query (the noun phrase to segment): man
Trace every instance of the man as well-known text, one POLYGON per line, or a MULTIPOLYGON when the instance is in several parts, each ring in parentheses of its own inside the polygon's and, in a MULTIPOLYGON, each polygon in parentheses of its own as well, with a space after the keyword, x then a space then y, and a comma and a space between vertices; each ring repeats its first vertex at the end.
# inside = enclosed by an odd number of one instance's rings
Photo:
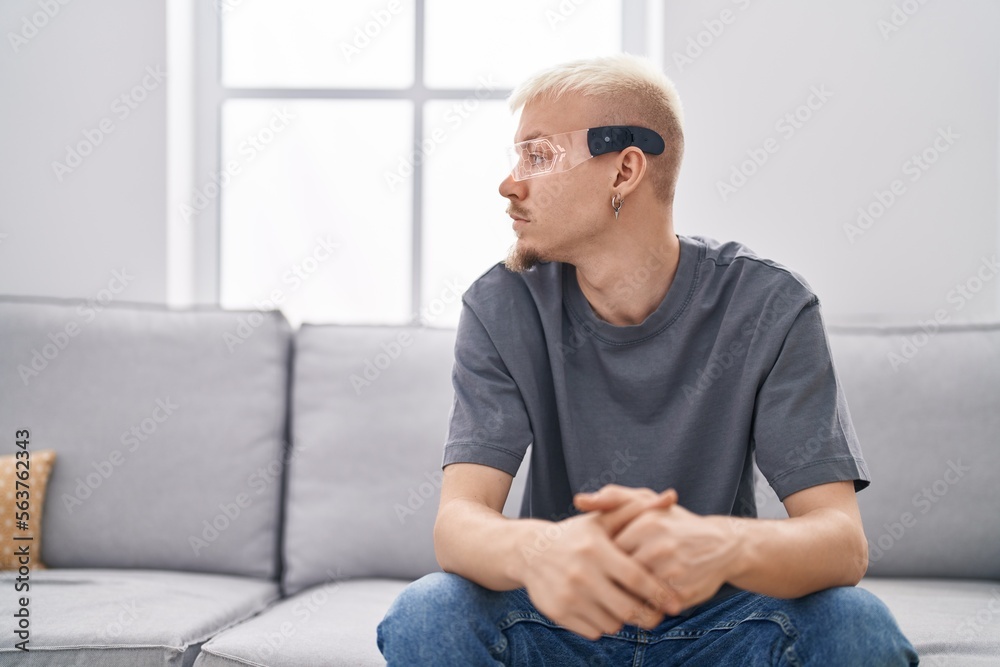
POLYGON ((674 234, 672 204, 684 145, 680 102, 671 83, 645 60, 625 55, 570 63, 539 74, 512 93, 511 108, 521 110, 511 174, 500 185, 518 239, 506 261, 483 274, 464 294, 453 369, 455 393, 434 539, 441 572, 415 581, 398 598, 379 627, 378 644, 390 665, 766 665, 915 665, 918 658, 882 602, 856 585, 867 569, 868 550, 854 493, 870 484, 868 473, 833 366, 817 299, 803 278, 737 244, 674 234), (755 519, 753 455, 791 517, 780 521, 755 519), (533 444, 521 520, 500 514, 527 445, 533 444))

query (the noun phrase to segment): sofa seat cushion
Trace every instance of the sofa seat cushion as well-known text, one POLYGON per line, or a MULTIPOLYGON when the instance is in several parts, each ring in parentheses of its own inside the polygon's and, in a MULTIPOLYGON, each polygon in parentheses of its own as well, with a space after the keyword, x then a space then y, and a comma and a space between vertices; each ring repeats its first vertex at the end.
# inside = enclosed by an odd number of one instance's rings
POLYGON ((1000 661, 1000 581, 867 577, 859 585, 882 599, 891 609, 904 633, 915 647, 921 659, 921 665, 977 666, 982 665, 997 665, 1000 661))
POLYGON ((278 583, 236 576, 144 570, 78 569, 48 569, 30 573, 29 592, 15 593, 16 572, 0 572, 0 586, 6 593, 0 597, 0 616, 11 622, 18 608, 16 595, 29 597, 29 653, 14 648, 18 640, 9 629, 0 636, 0 664, 17 664, 29 667, 87 665, 143 667, 147 665, 186 667, 192 665, 202 643, 215 634, 263 610, 278 597, 278 583))
POLYGON ((355 579, 318 584, 284 600, 259 616, 219 634, 203 646, 194 667, 231 667, 251 665, 255 667, 301 667, 306 665, 349 666, 386 665, 376 644, 376 628, 393 601, 409 582, 404 580, 384 579, 355 579))

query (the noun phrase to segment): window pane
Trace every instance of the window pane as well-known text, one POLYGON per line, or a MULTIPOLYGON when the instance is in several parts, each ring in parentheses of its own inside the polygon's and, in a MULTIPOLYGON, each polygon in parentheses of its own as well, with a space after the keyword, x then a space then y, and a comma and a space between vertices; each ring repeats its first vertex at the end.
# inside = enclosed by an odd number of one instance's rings
MULTIPOLYGON (((222 165, 233 176, 216 179, 222 184, 221 303, 226 308, 258 307, 276 291, 282 300, 279 305, 294 325, 302 321, 354 323, 403 323, 410 320, 412 181, 405 176, 387 184, 387 174, 397 174, 399 157, 412 145, 413 106, 409 101, 233 100, 224 104, 222 165), (378 142, 374 144, 368 131, 377 129, 378 142)), ((207 197, 213 192, 207 185, 202 188, 207 197)))
POLYGON ((222 9, 222 59, 223 85, 229 87, 292 87, 405 88, 413 84, 415 15, 413 3, 404 1, 390 3, 385 0, 355 0, 349 3, 323 0, 218 0, 222 9))
POLYGON ((475 88, 490 80, 500 88, 511 88, 532 73, 547 66, 574 59, 616 53, 621 50, 622 15, 621 0, 582 3, 565 0, 510 0, 488 3, 453 0, 428 0, 426 4, 426 36, 425 85, 434 88, 475 88))
POLYGON ((505 213, 507 202, 498 192, 498 186, 510 170, 504 150, 513 140, 515 122, 503 101, 481 102, 473 98, 463 101, 449 100, 426 103, 424 134, 428 141, 425 162, 423 277, 421 317, 426 324, 437 327, 457 325, 460 308, 460 294, 493 264, 504 259, 508 250, 516 240, 509 217, 505 213))

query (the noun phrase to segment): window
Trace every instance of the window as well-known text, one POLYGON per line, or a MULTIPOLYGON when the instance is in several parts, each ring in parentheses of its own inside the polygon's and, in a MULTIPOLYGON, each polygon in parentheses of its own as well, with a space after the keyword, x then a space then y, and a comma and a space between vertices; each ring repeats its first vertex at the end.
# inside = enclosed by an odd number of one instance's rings
POLYGON ((503 154, 516 126, 504 102, 514 85, 537 69, 566 60, 621 51, 649 53, 649 41, 657 39, 656 4, 635 0, 511 0, 493 4, 440 0, 366 0, 348 4, 311 0, 216 0, 214 13, 200 8, 199 54, 218 54, 199 74, 196 173, 211 174, 197 183, 189 217, 196 218, 200 293, 216 292, 220 305, 229 308, 280 307, 291 321, 455 326, 460 308, 459 295, 490 266, 503 259, 515 239, 497 187, 509 168, 503 154))

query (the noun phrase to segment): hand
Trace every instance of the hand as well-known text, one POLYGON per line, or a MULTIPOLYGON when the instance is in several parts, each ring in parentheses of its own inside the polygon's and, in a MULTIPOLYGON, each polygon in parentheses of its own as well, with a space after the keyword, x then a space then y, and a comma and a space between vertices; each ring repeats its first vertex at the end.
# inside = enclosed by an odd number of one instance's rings
POLYGON ((639 515, 619 532, 614 539, 615 544, 656 575, 667 587, 666 597, 658 601, 668 614, 677 615, 683 610, 710 599, 722 585, 738 574, 742 548, 738 520, 731 517, 697 515, 676 504, 667 509, 654 509, 639 515))
POLYGON ((668 507, 676 501, 676 494, 657 494, 649 489, 631 490, 629 497, 608 512, 592 512, 540 527, 533 545, 526 545, 522 550, 525 559, 521 577, 531 600, 542 613, 556 623, 589 639, 597 639, 603 634, 616 633, 626 622, 651 629, 663 620, 662 610, 646 601, 664 599, 668 593, 658 578, 614 544, 612 537, 637 516, 658 507, 668 507))
MULTIPOLYGON (((640 502, 651 497, 650 493, 655 495, 649 488, 634 488, 613 484, 609 484, 592 493, 579 493, 574 496, 574 504, 581 512, 612 512, 632 501, 640 502)), ((663 503, 655 505, 661 509, 666 509, 675 504, 678 498, 677 493, 674 489, 670 488, 658 494, 663 503)), ((619 525, 610 520, 607 525, 614 525, 616 529, 611 534, 612 538, 625 524, 619 525)))

